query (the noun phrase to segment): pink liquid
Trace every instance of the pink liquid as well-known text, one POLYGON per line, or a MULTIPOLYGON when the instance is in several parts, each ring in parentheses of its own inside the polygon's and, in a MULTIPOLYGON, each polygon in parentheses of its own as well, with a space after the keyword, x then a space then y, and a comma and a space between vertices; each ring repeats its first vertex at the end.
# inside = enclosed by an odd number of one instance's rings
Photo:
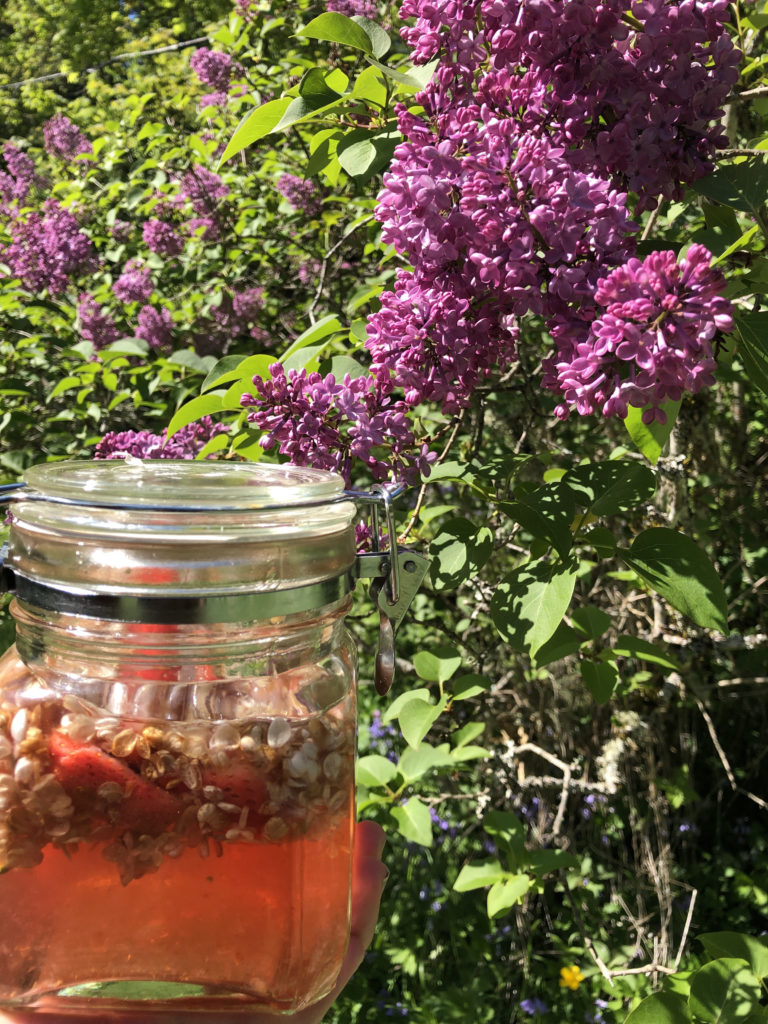
MULTIPOLYGON (((15 868, 0 876, 0 1007, 30 1006, 47 994, 53 995, 53 1020, 79 1009, 84 999, 56 995, 71 986, 108 981, 154 981, 203 986, 208 995, 246 1007, 284 1012, 314 1003, 333 988, 347 945, 352 834, 351 809, 309 836, 280 842, 226 842, 204 859, 197 848, 186 848, 178 858, 165 858, 158 870, 121 885, 114 864, 102 857, 100 847, 82 845, 70 857, 49 846, 40 865, 33 868, 15 868)), ((191 1010, 203 1008, 212 1001, 201 992, 199 999, 184 1000, 191 1010)), ((151 1010, 181 1004, 165 995, 151 1010)))

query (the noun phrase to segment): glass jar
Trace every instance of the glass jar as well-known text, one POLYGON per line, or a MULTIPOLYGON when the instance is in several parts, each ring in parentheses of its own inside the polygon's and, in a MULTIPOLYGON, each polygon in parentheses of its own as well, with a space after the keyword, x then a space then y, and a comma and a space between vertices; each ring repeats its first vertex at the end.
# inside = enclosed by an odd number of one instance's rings
POLYGON ((31 469, 14 512, 5 571, 13 580, 17 642, 0 664, 0 1006, 7 1013, 89 1016, 129 1004, 133 1011, 295 1011, 327 995, 338 974, 347 944, 353 836, 356 652, 344 623, 354 584, 356 507, 333 474, 292 467, 164 460, 55 463, 31 469))

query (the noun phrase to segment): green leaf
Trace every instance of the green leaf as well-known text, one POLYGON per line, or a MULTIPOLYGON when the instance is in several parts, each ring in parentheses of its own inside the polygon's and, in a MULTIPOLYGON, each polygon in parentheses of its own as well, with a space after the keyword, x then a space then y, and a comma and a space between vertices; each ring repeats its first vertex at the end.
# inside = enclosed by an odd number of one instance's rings
POLYGON ((505 878, 501 881, 493 884, 490 889, 487 896, 487 912, 490 920, 521 901, 530 888, 531 880, 527 874, 517 874, 505 878))
POLYGON ((322 318, 299 335, 280 358, 283 363, 296 352, 304 348, 315 345, 319 342, 327 339, 331 335, 344 329, 336 316, 331 314, 322 318))
POLYGON ((569 470, 560 483, 568 488, 575 494, 577 502, 595 516, 609 516, 624 511, 632 511, 654 495, 656 483, 655 476, 647 467, 638 462, 617 460, 584 464, 569 470))
POLYGON ((485 723, 479 722, 469 722, 455 733, 452 735, 451 739, 455 749, 459 749, 470 743, 485 731, 485 723))
POLYGON ((432 846, 432 823, 428 807, 417 797, 412 797, 401 806, 392 808, 391 813, 397 822, 400 834, 406 839, 427 847, 432 846))
POLYGON ((357 782, 365 787, 370 788, 388 785, 398 774, 398 770, 395 764, 383 756, 376 754, 371 754, 359 758, 356 765, 357 782))
POLYGON ((267 381, 271 377, 270 368, 278 359, 273 355, 256 354, 252 356, 234 355, 223 357, 212 367, 201 386, 202 393, 222 385, 239 380, 251 385, 253 377, 258 375, 267 381))
POLYGON ((363 27, 355 21, 339 13, 333 12, 327 12, 315 18, 306 26, 297 30, 295 35, 346 45, 362 51, 367 54, 374 54, 374 48, 370 37, 363 27))
POLYGON ((482 822, 484 830, 490 835, 497 837, 509 842, 523 839, 525 834, 525 827, 517 815, 510 811, 493 810, 486 813, 482 822))
POLYGON ((593 548, 599 557, 608 558, 612 557, 615 553, 617 545, 615 537, 610 530, 602 526, 594 526, 581 536, 581 541, 593 548))
POLYGON ((434 768, 452 766, 456 759, 447 744, 441 744, 438 748, 426 743, 422 743, 417 750, 408 746, 398 761, 398 770, 407 784, 411 783, 434 768))
POLYGON ((454 646, 442 645, 435 648, 431 651, 420 651, 414 656, 413 661, 417 674, 425 681, 443 683, 452 677, 462 663, 462 655, 454 646))
POLYGON ((416 689, 407 691, 396 698, 388 705, 382 714, 382 722, 387 723, 398 717, 404 706, 411 701, 416 699, 429 700, 430 696, 429 690, 425 688, 418 688, 416 689))
POLYGON ((629 657, 653 663, 672 670, 680 670, 680 664, 673 656, 660 648, 655 644, 645 640, 628 635, 620 635, 613 646, 612 653, 622 657, 629 657))
POLYGON ((204 416, 213 414, 222 410, 223 391, 215 391, 195 398, 181 407, 172 417, 167 429, 167 438, 170 439, 178 430, 187 425, 198 420, 204 416))
POLYGON ((108 346, 106 352, 146 357, 149 351, 149 345, 144 339, 132 338, 119 339, 108 346))
POLYGON ((586 660, 580 664, 581 675, 587 687, 597 703, 601 705, 609 700, 618 682, 618 671, 611 662, 586 660))
POLYGON ((470 744, 456 749, 452 751, 451 756, 452 761, 460 763, 471 760, 488 758, 493 755, 489 749, 475 745, 470 744))
POLYGON ((738 339, 738 352, 747 374, 747 380, 768 395, 768 313, 742 313, 734 317, 738 339))
POLYGON ((487 691, 491 685, 491 681, 483 676, 475 674, 466 674, 453 680, 452 689, 452 694, 453 700, 465 700, 478 695, 487 691))
POLYGON ((275 132, 282 131, 293 125, 310 119, 319 113, 328 111, 339 105, 341 98, 336 94, 332 94, 337 97, 323 104, 316 104, 314 96, 306 97, 301 95, 291 100, 285 110, 280 120, 274 128, 275 132))
POLYGON ((570 509, 559 498, 552 488, 542 488, 515 501, 498 503, 501 511, 519 524, 534 537, 545 541, 554 547, 561 559, 566 559, 572 545, 571 522, 573 517, 570 509))
POLYGON ((686 998, 678 993, 664 992, 659 992, 645 998, 627 1017, 624 1024, 689 1024, 691 1018, 686 998))
POLYGON ((318 67, 308 69, 301 80, 298 87, 299 94, 313 110, 325 106, 338 100, 345 90, 349 79, 338 69, 330 72, 318 67), (330 82, 334 82, 341 87, 336 89, 330 82))
POLYGON ((573 567, 545 562, 534 562, 517 569, 498 587, 491 601, 491 616, 495 626, 503 638, 516 650, 534 655, 553 635, 570 603, 576 579, 576 573, 573 567))
POLYGON ((344 170, 352 177, 363 177, 374 165, 378 155, 377 150, 370 138, 367 137, 346 143, 345 139, 337 146, 337 153, 339 161, 344 170))
POLYGON ((352 15, 352 20, 362 27, 371 42, 374 57, 379 58, 383 57, 389 50, 391 45, 391 39, 388 33, 380 26, 375 22, 361 15, 352 15))
POLYGON ((759 981, 746 961, 740 958, 722 958, 707 963, 692 974, 689 1007, 693 1016, 706 1024, 734 1024, 747 1018, 758 1007, 762 989, 759 981))
POLYGON ((386 105, 388 96, 383 74, 380 70, 373 66, 369 66, 362 71, 355 80, 352 90, 352 97, 366 102, 382 109, 386 105))
POLYGON ((284 97, 270 101, 246 115, 240 123, 229 141, 219 162, 219 167, 253 143, 271 133, 279 123, 292 102, 290 97, 284 97))
POLYGON ((432 77, 437 66, 438 61, 433 61, 426 65, 418 66, 413 66, 405 73, 394 69, 380 63, 371 57, 365 58, 388 77, 402 85, 418 91, 425 89, 432 77))
POLYGON ((418 699, 408 702, 403 708, 398 717, 400 726, 403 736, 410 747, 417 748, 435 721, 440 715, 444 709, 447 698, 443 698, 437 705, 418 699))
POLYGON ((553 635, 538 650, 533 659, 534 666, 538 668, 543 667, 577 652, 584 642, 584 637, 565 623, 561 621, 553 635))
POLYGON ((635 446, 653 465, 657 463, 675 425, 682 401, 669 400, 660 406, 666 415, 666 422, 662 425, 655 420, 649 426, 642 422, 643 409, 630 406, 627 415, 624 420, 624 424, 635 446))
POLYGON ((437 589, 454 589, 471 576, 479 572, 493 553, 493 535, 490 529, 462 518, 453 518, 443 522, 440 534, 430 543, 429 557, 431 561, 430 572, 433 583, 437 589))
POLYGON ((503 879, 505 873, 499 861, 495 859, 479 862, 470 863, 463 866, 453 885, 453 890, 460 892, 470 891, 494 884, 503 879))
POLYGON ((588 638, 597 640, 607 631, 611 624, 611 618, 606 612, 592 605, 587 605, 574 610, 570 616, 577 630, 584 634, 588 638))
POLYGON ((635 573, 677 609, 701 627, 727 632, 727 604, 724 588, 714 568, 706 555, 692 539, 681 533, 667 528, 657 527, 646 530, 636 537, 629 550, 620 550, 620 556, 635 573))
POLYGON ((768 978, 768 939, 727 931, 702 934, 696 937, 704 947, 708 956, 712 958, 724 957, 742 959, 748 962, 753 971, 758 978, 768 978))
POLYGON ((746 159, 740 157, 739 162, 731 164, 720 163, 717 170, 712 174, 699 180, 690 186, 695 191, 717 202, 754 215, 759 215, 768 195, 768 153, 765 157, 753 156, 746 159))

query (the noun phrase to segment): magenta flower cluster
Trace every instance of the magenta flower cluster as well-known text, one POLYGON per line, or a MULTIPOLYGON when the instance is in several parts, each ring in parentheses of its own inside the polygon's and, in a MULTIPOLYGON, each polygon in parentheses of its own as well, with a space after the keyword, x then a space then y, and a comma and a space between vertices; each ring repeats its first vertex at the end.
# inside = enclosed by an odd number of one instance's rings
POLYGON ((730 305, 721 295, 725 282, 721 274, 710 266, 710 254, 702 245, 693 244, 679 264, 673 252, 655 252, 642 261, 634 257, 598 282, 594 297, 597 313, 585 340, 582 329, 573 330, 573 322, 565 321, 562 332, 555 331, 559 355, 545 364, 544 385, 563 393, 564 401, 555 412, 563 418, 573 406, 581 413, 626 416, 628 406, 646 407, 642 417, 646 423, 667 420, 660 406, 667 399, 678 401, 684 392, 694 393, 714 383, 715 364, 712 341, 717 331, 729 332, 733 327, 730 305))
POLYGON ((159 435, 146 430, 136 431, 108 432, 96 446, 94 457, 98 459, 117 459, 129 456, 144 459, 195 459, 207 442, 213 437, 227 429, 224 424, 214 422, 207 416, 201 418, 198 422, 184 426, 167 441, 167 430, 159 435))
POLYGON ((140 260, 130 258, 125 265, 122 272, 113 285, 113 292, 118 299, 126 304, 134 302, 147 303, 154 292, 154 285, 149 268, 143 266, 140 260))
POLYGON ((272 380, 254 377, 258 397, 244 393, 241 404, 254 407, 248 417, 269 433, 263 444, 265 448, 279 447, 296 465, 310 465, 340 473, 349 481, 354 460, 360 460, 377 480, 385 480, 394 472, 403 479, 416 481, 421 473, 426 473, 435 456, 429 452, 426 444, 417 444, 408 418, 405 404, 382 392, 371 377, 364 375, 353 379, 348 375, 338 384, 334 376, 291 370, 286 374, 281 363, 271 366, 272 380))
POLYGON ((121 335, 114 321, 90 294, 84 292, 79 299, 77 310, 80 327, 80 334, 83 339, 92 342, 96 351, 116 341, 121 335))
POLYGON ((35 210, 10 222, 10 242, 0 246, 0 257, 9 267, 12 275, 19 278, 23 287, 32 292, 48 291, 51 296, 61 294, 69 284, 70 277, 93 267, 94 255, 91 241, 81 229, 75 217, 54 200, 45 200, 42 214, 35 210))
POLYGON ((13 206, 26 201, 30 191, 34 187, 42 187, 44 181, 37 175, 33 160, 12 142, 6 142, 3 147, 3 154, 8 172, 0 172, 0 202, 4 205, 9 204, 13 206))
POLYGON ((184 247, 184 240, 173 225, 163 220, 156 218, 149 218, 142 226, 142 239, 149 249, 161 256, 172 257, 179 255, 184 247))
POLYGON ((340 13, 348 17, 361 16, 372 20, 376 20, 378 16, 378 10, 375 0, 327 0, 326 7, 328 11, 340 13))
POLYGON ((147 341, 151 349, 166 351, 171 350, 173 323, 170 311, 164 307, 156 308, 150 305, 144 305, 139 311, 137 319, 136 336, 147 341))
POLYGON ((215 91, 226 93, 230 83, 232 72, 232 60, 229 54, 203 47, 196 50, 190 59, 190 66, 201 83, 210 87, 215 91))
POLYGON ((322 196, 315 182, 284 172, 277 181, 276 188, 279 193, 284 196, 294 209, 300 211, 307 217, 311 218, 317 216, 322 208, 322 196))
MULTIPOLYGON (((294 374, 272 386, 260 381, 250 416, 295 462, 333 463, 336 450, 379 461, 370 451, 381 442, 401 447, 410 408, 428 400, 450 413, 464 407, 481 381, 516 361, 520 318, 532 314, 543 318, 556 344, 542 383, 560 395, 559 416, 570 410, 624 416, 628 404, 649 406, 657 418, 662 400, 711 382, 713 333, 730 328, 730 311, 708 253, 698 246, 679 265, 670 254, 658 254, 641 263, 635 257, 637 227, 629 211, 653 209, 660 197, 679 198, 686 184, 711 171, 714 152, 726 144, 722 106, 737 77, 738 54, 726 29, 728 0, 568 0, 451 0, 404 0, 400 14, 415 21, 402 33, 420 63, 438 60, 432 80, 420 96, 422 117, 400 107, 397 117, 402 136, 377 206, 383 237, 408 262, 368 323, 369 378, 342 384, 294 374), (404 420, 384 423, 376 441, 364 432, 353 453, 346 437, 356 426, 361 394, 370 394, 404 420), (631 283, 632 306, 617 310, 610 294, 631 283)), ((399 449, 399 467, 413 469, 399 449)))
POLYGON ((57 113, 43 125, 44 145, 48 153, 68 161, 80 154, 93 152, 91 142, 71 120, 61 113, 57 113))

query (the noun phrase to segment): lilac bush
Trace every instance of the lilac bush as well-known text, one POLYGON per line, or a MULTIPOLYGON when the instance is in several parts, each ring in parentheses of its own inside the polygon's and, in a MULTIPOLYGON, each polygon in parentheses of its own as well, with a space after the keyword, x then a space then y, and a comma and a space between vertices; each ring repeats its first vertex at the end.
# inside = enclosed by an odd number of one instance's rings
POLYGON ((119 459, 128 456, 144 459, 195 459, 210 439, 226 430, 225 425, 213 422, 210 417, 202 417, 198 422, 190 424, 180 429, 168 440, 166 431, 159 435, 147 430, 131 430, 107 433, 96 446, 94 457, 98 459, 119 459))

